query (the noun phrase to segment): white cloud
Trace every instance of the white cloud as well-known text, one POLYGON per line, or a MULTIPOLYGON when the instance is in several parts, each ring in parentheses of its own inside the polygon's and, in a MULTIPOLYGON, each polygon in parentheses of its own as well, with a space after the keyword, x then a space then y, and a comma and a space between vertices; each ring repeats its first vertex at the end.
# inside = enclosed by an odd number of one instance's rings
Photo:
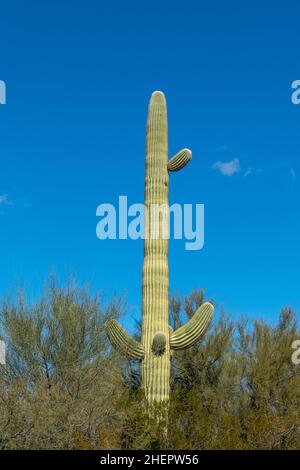
POLYGON ((250 167, 248 167, 244 173, 244 175, 245 177, 250 176, 253 174, 253 169, 250 167))
POLYGON ((0 195, 0 205, 5 204, 7 204, 8 200, 6 195, 0 195))
POLYGON ((258 168, 248 167, 243 174, 244 177, 252 176, 256 175, 257 176, 263 175, 267 171, 266 169, 258 168))
POLYGON ((296 176, 296 172, 292 167, 289 172, 289 176, 292 178, 295 178, 296 176))
POLYGON ((218 161, 213 164, 213 168, 218 170, 225 176, 231 176, 235 174, 235 173, 239 173, 241 169, 239 160, 238 158, 234 158, 234 159, 228 162, 224 162, 218 161))
POLYGON ((3 205, 11 205, 14 203, 8 199, 7 195, 3 194, 0 194, 0 206, 3 205))

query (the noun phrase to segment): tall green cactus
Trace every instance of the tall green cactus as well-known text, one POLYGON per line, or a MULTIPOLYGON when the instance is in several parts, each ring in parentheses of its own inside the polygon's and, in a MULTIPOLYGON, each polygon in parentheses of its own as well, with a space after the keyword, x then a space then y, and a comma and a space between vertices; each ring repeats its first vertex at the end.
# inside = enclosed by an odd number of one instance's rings
POLYGON ((168 239, 165 235, 168 231, 168 219, 162 215, 154 217, 152 209, 155 204, 168 209, 169 183, 169 172, 175 172, 183 168, 190 160, 192 155, 190 149, 183 149, 168 161, 167 109, 164 93, 157 91, 152 94, 149 106, 147 125, 146 152, 145 203, 145 219, 146 234, 144 242, 144 255, 142 289, 142 339, 140 343, 129 336, 116 320, 111 320, 108 324, 108 335, 113 346, 122 354, 131 359, 141 360, 142 384, 146 397, 150 404, 167 402, 169 398, 170 384, 170 349, 182 349, 192 346, 203 336, 211 321, 214 313, 214 307, 209 303, 204 303, 184 326, 173 332, 168 323, 169 309, 168 239))

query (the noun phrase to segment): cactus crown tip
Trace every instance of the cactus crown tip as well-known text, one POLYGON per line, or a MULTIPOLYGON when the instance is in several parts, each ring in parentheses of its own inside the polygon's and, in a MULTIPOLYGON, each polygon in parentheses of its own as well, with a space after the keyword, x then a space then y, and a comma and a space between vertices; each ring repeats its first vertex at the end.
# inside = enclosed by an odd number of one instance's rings
POLYGON ((184 148, 184 151, 187 152, 191 159, 192 155, 192 151, 188 148, 184 148))
POLYGON ((209 302, 207 301, 202 304, 202 305, 207 307, 211 309, 213 312, 215 308, 212 302, 209 302))
POLYGON ((158 90, 157 90, 153 92, 152 95, 153 96, 160 96, 158 95, 163 96, 164 96, 164 93, 162 91, 158 90))
POLYGON ((163 92, 161 91, 154 91, 151 96, 151 102, 166 102, 165 96, 163 92))

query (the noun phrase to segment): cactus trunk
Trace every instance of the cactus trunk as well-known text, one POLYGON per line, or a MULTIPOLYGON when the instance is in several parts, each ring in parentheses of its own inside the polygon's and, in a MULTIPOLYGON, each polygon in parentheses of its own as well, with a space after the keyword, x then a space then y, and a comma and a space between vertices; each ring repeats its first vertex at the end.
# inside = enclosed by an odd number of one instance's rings
POLYGON ((141 360, 142 385, 151 408, 153 404, 167 403, 169 399, 170 383, 170 351, 189 347, 196 343, 204 334, 212 320, 214 309, 210 303, 202 304, 189 322, 174 332, 170 329, 168 320, 169 314, 169 282, 168 259, 169 205, 169 172, 175 172, 181 170, 191 160, 191 151, 184 148, 168 161, 167 107, 163 92, 154 92, 151 97, 148 114, 147 127, 146 150, 145 203, 145 225, 144 258, 142 278, 142 339, 140 343, 128 336, 126 332, 114 319, 108 323, 108 334, 112 344, 120 353, 131 359, 141 360))
POLYGON ((142 365, 142 383, 147 398, 150 403, 167 401, 169 396, 170 366, 170 352, 168 318, 169 312, 169 282, 168 259, 168 239, 163 237, 168 221, 163 210, 168 209, 169 177, 167 168, 168 158, 167 112, 165 99, 163 93, 157 92, 152 95, 149 107, 147 125, 146 152, 145 201, 145 226, 147 231, 144 243, 144 255, 142 287, 142 308, 143 314, 142 339, 145 355, 142 365), (164 353, 159 355, 153 350, 153 340, 156 332, 163 332, 166 336, 166 345, 164 353), (162 212, 156 211, 162 207, 162 212))

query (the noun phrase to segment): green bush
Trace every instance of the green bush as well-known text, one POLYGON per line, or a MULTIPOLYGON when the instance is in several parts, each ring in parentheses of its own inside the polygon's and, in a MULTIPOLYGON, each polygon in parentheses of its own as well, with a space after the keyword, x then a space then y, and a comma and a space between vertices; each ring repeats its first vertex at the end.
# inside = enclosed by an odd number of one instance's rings
MULTIPOLYGON (((88 290, 78 288, 73 281, 63 288, 51 281, 40 301, 30 306, 23 294, 12 300, 3 300, 1 310, 1 335, 7 344, 7 364, 0 367, 0 449, 251 449, 300 449, 300 367, 291 363, 292 343, 299 335, 295 314, 289 309, 282 309, 277 326, 271 326, 261 321, 249 324, 245 321, 232 322, 223 314, 216 320, 202 342, 190 349, 175 352, 172 358, 172 377, 167 436, 162 430, 162 423, 148 417, 140 385, 139 369, 134 361, 123 360, 109 345, 105 331, 105 324, 108 319, 120 316, 124 309, 122 300, 115 298, 105 305, 100 297, 91 295, 88 290)), ((177 295, 172 298, 170 304, 170 325, 179 327, 184 316, 191 317, 204 298, 203 291, 193 292, 182 301, 177 295)))

